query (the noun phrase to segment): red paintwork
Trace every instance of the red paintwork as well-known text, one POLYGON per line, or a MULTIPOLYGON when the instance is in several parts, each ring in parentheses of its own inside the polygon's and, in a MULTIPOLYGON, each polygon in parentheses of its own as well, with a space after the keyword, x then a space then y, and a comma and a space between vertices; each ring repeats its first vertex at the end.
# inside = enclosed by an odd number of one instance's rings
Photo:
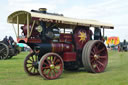
POLYGON ((90 31, 90 30, 84 27, 85 28, 81 27, 82 28, 79 27, 77 28, 76 29, 74 35, 75 45, 76 43, 76 49, 79 50, 83 48, 86 42, 90 40, 90 34, 91 36, 90 31), (80 32, 82 32, 86 34, 86 37, 84 41, 80 41, 80 37, 78 36, 80 36, 80 32))
POLYGON ((41 43, 41 40, 38 38, 32 38, 30 39, 29 37, 28 42, 31 43, 41 43))
POLYGON ((40 73, 44 78, 52 80, 50 79, 56 79, 57 78, 62 74, 63 70, 63 64, 64 66, 62 58, 57 54, 55 53, 48 53, 46 54, 42 57, 40 61, 40 66, 39 64, 40 68, 39 71, 40 69, 40 73), (53 68, 50 68, 51 64, 54 65, 55 68, 51 69, 53 68), (49 60, 52 59, 54 60, 49 60))
MULTIPOLYGON (((18 36, 17 41, 18 42, 22 42, 20 41, 27 43, 41 43, 41 40, 39 38, 39 33, 36 29, 35 31, 35 27, 38 25, 34 25, 33 30, 30 37, 28 39, 27 36, 27 25, 25 23, 25 25, 21 27, 22 31, 22 36, 24 36, 24 38, 21 37, 20 39, 18 36)), ((31 33, 32 24, 30 24, 29 26, 29 30, 31 33)))
POLYGON ((52 43, 52 52, 72 52, 74 48, 72 44, 60 43, 52 43))
POLYGON ((72 35, 72 34, 60 34, 60 42, 72 42, 72 38, 73 40, 72 35))
MULTIPOLYGON (((35 25, 32 32, 31 37, 39 37, 39 32, 34 28, 38 25, 35 25)), ((23 30, 22 34, 23 32, 24 36, 27 36, 27 25, 24 25, 24 27, 23 25, 21 29, 23 30)), ((31 31, 32 25, 31 23, 29 26, 29 31, 31 31)))
POLYGON ((30 37, 32 38, 17 38, 17 42, 20 43, 22 41, 23 41, 22 44, 23 42, 28 43, 41 43, 41 40, 38 38, 34 38, 30 37))
POLYGON ((76 61, 76 52, 65 52, 63 55, 63 61, 65 62, 76 61))
POLYGON ((108 57, 107 50, 105 46, 105 45, 100 42, 96 42, 98 43, 95 43, 92 47, 90 54, 90 59, 91 65, 95 72, 103 72, 106 67, 108 61, 108 57), (96 55, 100 56, 97 58, 93 57, 96 55), (93 65, 96 65, 96 68, 93 67, 93 65))
POLYGON ((28 38, 17 38, 17 42, 20 43, 22 41, 26 43, 28 42, 28 38))

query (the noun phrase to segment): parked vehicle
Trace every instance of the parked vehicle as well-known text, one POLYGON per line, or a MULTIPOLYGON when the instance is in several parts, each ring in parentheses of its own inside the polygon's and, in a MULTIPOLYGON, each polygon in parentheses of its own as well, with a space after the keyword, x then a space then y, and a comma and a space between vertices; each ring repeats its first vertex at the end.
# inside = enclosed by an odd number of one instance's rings
POLYGON ((125 39, 122 43, 121 41, 120 44, 118 46, 118 51, 120 52, 124 51, 127 52, 128 50, 128 44, 125 39))
POLYGON ((14 56, 15 56, 20 53, 19 47, 16 45, 16 42, 14 42, 13 38, 10 36, 8 40, 7 36, 1 41, 0 42, 0 60, 5 59, 3 60, 8 59, 9 59, 13 57, 14 56))
POLYGON ((44 8, 40 8, 38 12, 38 10, 32 10, 31 12, 23 11, 17 11, 8 16, 8 23, 17 24, 18 30, 17 35, 16 33, 18 43, 25 43, 29 46, 30 46, 33 51, 33 52, 29 54, 26 58, 24 62, 24 68, 26 72, 30 75, 36 75, 40 74, 43 78, 48 79, 55 79, 59 77, 62 73, 63 69, 68 70, 77 70, 82 67, 84 67, 86 71, 94 73, 99 73, 104 71, 107 65, 108 61, 108 53, 105 45, 104 44, 104 38, 103 40, 104 34, 104 29, 113 29, 114 27, 112 24, 106 23, 101 22, 93 20, 89 20, 77 19, 65 17, 61 14, 47 13, 46 9, 44 8), (90 29, 91 26, 95 29, 94 38, 92 38, 93 33, 90 29), (19 28, 19 24, 23 26, 21 26, 22 33, 19 32, 20 26, 19 28), (101 36, 101 33, 101 29, 103 29, 103 32, 101 36))

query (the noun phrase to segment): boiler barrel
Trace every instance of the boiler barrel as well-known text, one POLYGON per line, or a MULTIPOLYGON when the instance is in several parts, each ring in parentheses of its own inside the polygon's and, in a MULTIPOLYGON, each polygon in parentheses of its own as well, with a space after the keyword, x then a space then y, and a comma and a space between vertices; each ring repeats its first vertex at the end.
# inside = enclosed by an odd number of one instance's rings
POLYGON ((43 51, 43 53, 46 52, 44 53, 50 52, 54 52, 58 53, 63 52, 72 52, 74 50, 74 46, 72 44, 62 43, 54 43, 46 44, 48 43, 44 43, 39 45, 40 47, 41 54, 43 51))
POLYGON ((62 43, 52 43, 52 52, 71 52, 75 49, 74 48, 72 44, 62 43))

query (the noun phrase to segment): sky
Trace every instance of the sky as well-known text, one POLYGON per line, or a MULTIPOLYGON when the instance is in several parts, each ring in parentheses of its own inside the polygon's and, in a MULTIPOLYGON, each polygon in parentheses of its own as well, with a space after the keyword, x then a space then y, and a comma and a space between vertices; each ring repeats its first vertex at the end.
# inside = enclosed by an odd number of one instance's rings
POLYGON ((109 37, 113 36, 117 36, 121 39, 119 40, 122 41, 125 39, 128 41, 128 4, 128 0, 1 0, 0 5, 1 10, 0 11, 0 40, 2 40, 7 34, 7 36, 11 36, 16 40, 15 34, 11 24, 7 23, 7 17, 12 13, 15 11, 20 10, 24 10, 29 11, 32 9, 38 10, 38 8, 47 8, 48 10, 48 12, 57 13, 63 14, 64 16, 69 17, 84 19, 90 19, 97 20, 105 22, 112 23, 114 26, 114 30, 109 29, 105 30, 105 35, 109 37))

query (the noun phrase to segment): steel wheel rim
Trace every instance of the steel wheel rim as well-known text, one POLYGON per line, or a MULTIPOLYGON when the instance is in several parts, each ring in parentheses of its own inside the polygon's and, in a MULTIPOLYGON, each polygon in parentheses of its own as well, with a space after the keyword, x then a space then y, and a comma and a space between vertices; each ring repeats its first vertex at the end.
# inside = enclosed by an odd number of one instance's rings
POLYGON ((36 68, 35 63, 39 64, 38 63, 38 56, 34 54, 36 53, 30 53, 26 58, 24 62, 24 69, 27 74, 32 75, 38 75, 39 73, 38 68, 38 64, 36 68))
POLYGON ((93 44, 91 49, 90 52, 90 57, 89 57, 92 70, 95 72, 103 72, 106 67, 108 61, 108 57, 107 50, 105 46, 102 42, 98 42, 97 44, 97 42, 93 44))
POLYGON ((3 59, 7 59, 9 52, 9 50, 7 46, 5 45, 7 44, 1 43, 0 44, 0 60, 3 59))
POLYGON ((50 80, 58 78, 62 73, 63 71, 63 63, 62 58, 58 55, 54 53, 49 53, 45 55, 44 55, 41 60, 40 63, 39 67, 39 71, 42 77, 44 77, 46 79, 50 79, 50 80))

